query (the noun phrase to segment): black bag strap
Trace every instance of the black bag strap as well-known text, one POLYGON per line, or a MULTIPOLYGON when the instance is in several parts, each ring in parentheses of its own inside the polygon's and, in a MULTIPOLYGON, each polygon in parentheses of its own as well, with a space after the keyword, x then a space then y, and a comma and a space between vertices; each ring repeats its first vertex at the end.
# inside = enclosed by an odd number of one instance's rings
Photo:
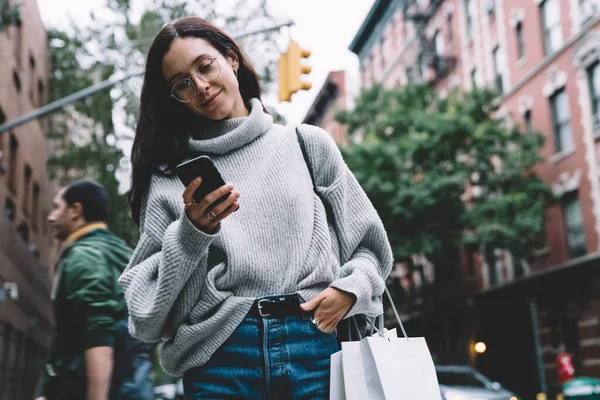
MULTIPOLYGON (((306 153, 306 149, 304 140, 302 136, 299 131, 299 127, 296 127, 295 130, 297 138, 297 140, 300 146, 305 163, 308 168, 309 173, 311 177, 311 179, 313 186, 313 190, 318 194, 322 201, 323 200, 317 190, 313 172, 308 157, 306 153)), ((323 203, 325 204, 324 200, 323 203)))
MULTIPOLYGON (((340 321, 337 327, 337 333, 338 345, 341 346, 341 342, 344 341, 360 340, 364 336, 366 329, 364 319, 357 315, 340 321)), ((317 189, 317 188, 312 169, 306 151, 305 142, 297 126, 295 130, 298 142, 301 149, 304 160, 309 172, 313 186, 313 190, 321 200, 324 205, 328 221, 333 215, 329 205, 317 189)), ((341 247, 339 251, 340 262, 342 262, 341 257, 341 247)))
MULTIPOLYGON (((330 205, 318 190, 311 165, 308 158, 304 139, 301 134, 298 127, 295 128, 298 143, 299 143, 304 160, 310 175, 313 187, 313 190, 321 200, 321 201, 324 206, 327 220, 335 226, 333 218, 334 218, 334 214, 332 209, 330 205)), ((340 264, 342 261, 342 250, 340 245, 338 257, 339 256, 340 264)), ((334 233, 337 235, 337 232, 334 233)))
MULTIPOLYGON (((339 324, 338 327, 338 341, 342 340, 347 341, 357 340, 352 335, 352 330, 358 331, 359 339, 366 336, 366 329, 368 324, 375 328, 374 324, 364 315, 356 315, 341 321, 347 321, 347 325, 339 324)), ((301 150, 313 184, 313 190, 319 197, 324 205, 328 220, 334 216, 328 203, 319 192, 316 185, 313 172, 306 151, 305 142, 297 126, 295 129, 298 143, 299 143, 301 150)), ((396 318, 404 335, 404 337, 408 339, 406 332, 390 293, 386 285, 385 290, 396 318)), ((380 326, 378 327, 383 333, 383 314, 380 320, 380 326)), ((340 247, 339 252, 340 262, 342 262, 341 251, 340 247)))

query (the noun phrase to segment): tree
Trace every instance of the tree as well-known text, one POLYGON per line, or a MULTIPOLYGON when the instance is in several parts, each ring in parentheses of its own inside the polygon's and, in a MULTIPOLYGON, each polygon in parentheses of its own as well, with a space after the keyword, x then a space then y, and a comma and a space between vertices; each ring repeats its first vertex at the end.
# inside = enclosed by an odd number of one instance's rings
MULTIPOLYGON (((84 28, 72 22, 64 29, 52 28, 48 31, 52 67, 49 85, 49 100, 53 101, 111 77, 121 76, 136 69, 143 70, 145 56, 156 33, 169 21, 188 15, 198 15, 212 21, 234 35, 278 23, 278 19, 270 13, 265 0, 238 1, 226 8, 213 0, 190 2, 183 0, 148 0, 138 19, 133 16, 139 14, 131 8, 131 0, 106 0, 106 7, 94 13, 84 28)), ((67 107, 49 120, 49 138, 53 143, 54 152, 49 163, 51 173, 63 184, 85 177, 99 181, 107 187, 112 205, 109 223, 113 231, 132 245, 136 242, 136 228, 131 218, 123 187, 127 185, 129 164, 127 158, 137 120, 139 105, 138 94, 141 88, 141 78, 122 83, 111 90, 97 93, 67 107)), ((263 90, 269 91, 278 53, 276 45, 277 33, 268 33, 244 38, 241 43, 246 52, 250 50, 257 71, 262 73, 263 90)))
MULTIPOLYGON (((534 249, 538 248, 543 230, 545 208, 554 200, 548 186, 537 177, 534 166, 541 160, 538 154, 545 138, 539 134, 525 134, 502 119, 494 118, 494 110, 489 109, 496 93, 484 90, 463 94, 455 93, 446 99, 439 99, 433 89, 426 86, 411 86, 390 90, 375 86, 362 92, 353 110, 340 113, 337 118, 348 125, 352 145, 343 150, 345 159, 377 209, 386 227, 396 260, 403 262, 412 270, 421 270, 425 262, 432 262, 435 273, 435 284, 423 286, 416 305, 454 296, 461 291, 460 252, 462 248, 481 254, 488 265, 495 264, 495 249, 507 250, 519 261, 531 261, 534 249)), ((402 291, 393 285, 397 295, 402 295, 402 291)))

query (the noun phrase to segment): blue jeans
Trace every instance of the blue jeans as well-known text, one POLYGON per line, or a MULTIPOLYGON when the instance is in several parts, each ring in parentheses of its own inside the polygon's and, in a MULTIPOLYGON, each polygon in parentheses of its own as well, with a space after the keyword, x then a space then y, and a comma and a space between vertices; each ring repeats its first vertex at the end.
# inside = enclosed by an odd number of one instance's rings
POLYGON ((117 398, 124 400, 149 400, 153 399, 153 383, 151 379, 152 365, 150 359, 138 357, 133 361, 134 367, 134 372, 132 377, 123 382, 118 390, 117 398))
POLYGON ((303 317, 267 318, 246 317, 224 344, 217 350, 205 365, 187 370, 183 377, 185 400, 208 399, 242 399, 257 400, 261 399, 324 400, 329 399, 330 355, 339 350, 335 334, 323 332, 316 327, 307 314, 303 317))

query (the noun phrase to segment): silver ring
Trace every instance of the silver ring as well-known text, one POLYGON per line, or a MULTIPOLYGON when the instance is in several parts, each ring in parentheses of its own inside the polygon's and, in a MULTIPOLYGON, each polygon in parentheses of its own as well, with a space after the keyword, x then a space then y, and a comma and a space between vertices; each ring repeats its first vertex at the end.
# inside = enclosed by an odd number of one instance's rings
POLYGON ((215 211, 211 211, 207 214, 207 218, 210 220, 212 220, 216 218, 218 216, 213 212, 215 211))
POLYGON ((320 325, 319 324, 319 323, 318 319, 317 319, 313 317, 312 319, 312 323, 316 326, 320 325))

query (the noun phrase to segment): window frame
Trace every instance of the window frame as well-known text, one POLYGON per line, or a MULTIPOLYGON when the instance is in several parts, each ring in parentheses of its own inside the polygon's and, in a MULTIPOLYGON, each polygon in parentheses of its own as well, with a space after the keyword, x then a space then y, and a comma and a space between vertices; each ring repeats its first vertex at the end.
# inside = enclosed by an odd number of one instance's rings
POLYGON ((33 176, 33 172, 29 164, 25 164, 23 170, 24 175, 23 186, 24 191, 23 193, 22 206, 23 214, 29 217, 30 213, 30 192, 31 184, 33 176))
POLYGON ((579 199, 578 190, 568 192, 563 195, 561 201, 561 208, 563 215, 563 226, 565 230, 565 237, 569 258, 575 258, 587 254, 587 246, 585 234, 585 227, 580 200, 579 199), (579 221, 569 221, 569 213, 567 209, 568 206, 577 207, 579 221), (574 228, 577 229, 576 236, 578 236, 579 242, 573 242, 573 237, 571 232, 574 228), (574 226, 577 222, 580 226, 574 227, 574 226))
POLYGON ((540 17, 541 19, 542 33, 544 54, 547 55, 551 54, 556 51, 561 47, 564 42, 564 39, 562 29, 562 19, 559 11, 557 22, 551 26, 547 26, 545 7, 546 7, 553 2, 557 2, 557 6, 560 11, 560 0, 544 0, 539 4, 540 10, 540 17), (552 36, 552 32, 556 30, 560 33, 560 44, 558 44, 556 48, 552 48, 552 45, 550 40, 552 36))
POLYGON ((492 52, 494 71, 494 83, 496 88, 502 93, 504 92, 504 76, 501 65, 502 61, 502 55, 500 46, 496 46, 492 52))
POLYGON ((472 0, 464 0, 464 3, 466 15, 466 27, 465 25, 467 37, 471 40, 473 35, 474 29, 473 17, 471 13, 472 5, 472 0))
POLYGON ((519 60, 523 59, 525 56, 525 38, 523 30, 523 24, 520 20, 515 27, 515 31, 517 46, 517 55, 519 60))
POLYGON ((571 116, 569 98, 564 87, 558 90, 550 96, 550 101, 553 135, 555 146, 555 153, 558 153, 572 149, 574 146, 573 135, 571 123, 571 116), (568 119, 559 122, 557 118, 558 97, 564 95, 565 97, 566 103, 568 107, 568 119), (562 143, 561 139, 562 129, 566 126, 568 126, 569 138, 568 145, 562 143))
POLYGON ((595 130, 600 128, 600 59, 587 68, 586 69, 587 76, 588 80, 588 85, 590 98, 591 108, 592 128, 595 130), (597 74, 599 83, 598 92, 595 92, 594 77, 595 74, 597 74))
POLYGON ((523 117, 524 119, 525 133, 529 134, 533 134, 533 125, 532 114, 531 110, 527 110, 524 114, 523 117))

